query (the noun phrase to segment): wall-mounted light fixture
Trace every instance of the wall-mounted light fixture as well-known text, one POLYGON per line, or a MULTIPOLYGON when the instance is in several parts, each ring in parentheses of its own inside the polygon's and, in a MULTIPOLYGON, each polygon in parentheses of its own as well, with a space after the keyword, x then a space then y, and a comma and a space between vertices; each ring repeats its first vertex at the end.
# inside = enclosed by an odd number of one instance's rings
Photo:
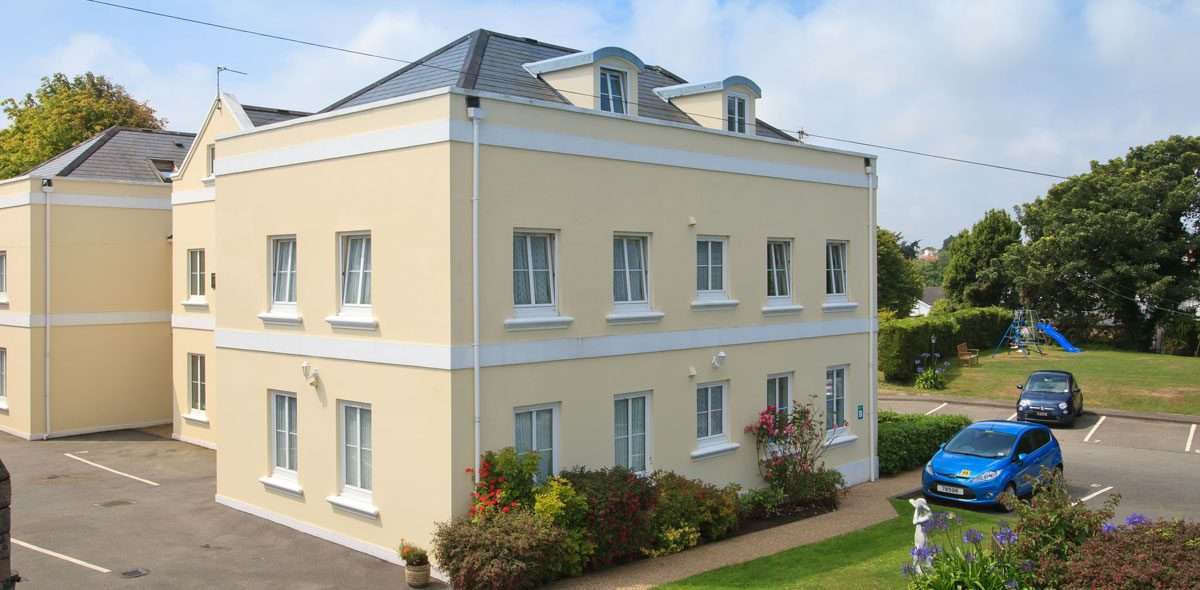
POLYGON ((712 357, 712 364, 713 368, 720 368, 727 357, 726 352, 721 351, 712 357))
POLYGON ((318 368, 313 367, 306 361, 302 363, 301 368, 302 373, 305 378, 308 385, 314 387, 316 386, 320 376, 318 368))

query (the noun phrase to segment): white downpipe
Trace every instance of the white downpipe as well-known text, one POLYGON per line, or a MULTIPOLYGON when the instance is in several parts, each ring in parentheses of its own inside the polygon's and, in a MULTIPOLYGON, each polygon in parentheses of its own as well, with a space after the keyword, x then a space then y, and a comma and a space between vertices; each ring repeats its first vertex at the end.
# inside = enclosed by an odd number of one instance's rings
POLYGON ((46 184, 53 181, 44 178, 41 190, 43 195, 44 211, 44 228, 43 232, 44 246, 44 298, 43 321, 44 407, 44 424, 45 428, 42 440, 48 440, 52 431, 51 418, 51 325, 50 317, 51 301, 51 220, 52 205, 50 196, 53 191, 53 184, 46 184))
POLYGON ((473 328, 472 351, 474 421, 474 480, 477 484, 479 480, 481 445, 481 402, 480 357, 480 319, 479 256, 479 180, 480 176, 479 155, 479 137, 480 119, 484 116, 480 107, 468 107, 468 116, 472 122, 472 294, 473 328))
POLYGON ((868 162, 869 230, 869 260, 870 274, 868 310, 870 315, 869 346, 869 366, 868 377, 870 385, 870 425, 869 432, 871 458, 870 481, 876 481, 879 477, 878 454, 878 423, 877 406, 878 386, 877 379, 878 353, 877 349, 878 335, 878 308, 877 245, 877 162, 876 158, 870 158, 868 162))

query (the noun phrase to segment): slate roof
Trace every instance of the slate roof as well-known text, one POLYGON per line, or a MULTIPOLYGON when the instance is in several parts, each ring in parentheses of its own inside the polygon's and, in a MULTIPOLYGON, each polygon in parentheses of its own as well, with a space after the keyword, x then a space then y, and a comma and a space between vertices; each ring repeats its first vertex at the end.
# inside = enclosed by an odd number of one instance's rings
MULTIPOLYGON (((480 29, 466 35, 332 104, 320 112, 326 112, 448 86, 492 92, 517 97, 564 103, 570 102, 548 84, 524 70, 523 64, 580 52, 578 50, 526 38, 480 29)), ((661 67, 649 65, 639 71, 639 116, 684 124, 699 125, 696 121, 672 104, 653 94, 653 88, 686 83, 684 79, 661 67)), ((797 141, 794 137, 758 119, 756 129, 758 136, 797 141)))
POLYGON ((151 160, 171 160, 178 169, 195 137, 192 133, 122 127, 112 127, 33 168, 28 174, 40 177, 67 177, 77 179, 146 182, 163 182, 151 160))
POLYGON ((241 105, 247 116, 255 127, 259 127, 270 124, 311 115, 313 113, 267 107, 247 105, 241 105))

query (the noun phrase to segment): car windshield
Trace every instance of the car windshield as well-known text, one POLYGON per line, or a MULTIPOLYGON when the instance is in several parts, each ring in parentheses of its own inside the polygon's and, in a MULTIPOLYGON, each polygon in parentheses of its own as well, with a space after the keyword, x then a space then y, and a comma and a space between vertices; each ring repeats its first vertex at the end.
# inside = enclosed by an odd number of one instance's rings
POLYGON ((1031 376, 1026 384, 1025 391, 1040 393, 1069 393, 1069 378, 1067 375, 1050 373, 1039 373, 1031 376))
POLYGON ((1008 456, 1015 440, 1015 435, 979 428, 969 428, 961 432, 948 443, 945 448, 946 452, 989 458, 1003 458, 1008 456))

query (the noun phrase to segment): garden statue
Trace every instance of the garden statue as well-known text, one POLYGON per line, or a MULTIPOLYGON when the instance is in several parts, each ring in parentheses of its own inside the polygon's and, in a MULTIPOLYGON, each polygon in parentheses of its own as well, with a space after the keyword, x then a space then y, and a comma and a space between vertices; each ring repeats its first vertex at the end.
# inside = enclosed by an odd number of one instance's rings
POLYGON ((914 506, 913 524, 915 528, 914 536, 913 565, 917 572, 921 572, 921 566, 927 561, 925 547, 926 549, 927 538, 924 524, 932 518, 932 512, 927 502, 924 498, 909 499, 910 505, 914 506))

